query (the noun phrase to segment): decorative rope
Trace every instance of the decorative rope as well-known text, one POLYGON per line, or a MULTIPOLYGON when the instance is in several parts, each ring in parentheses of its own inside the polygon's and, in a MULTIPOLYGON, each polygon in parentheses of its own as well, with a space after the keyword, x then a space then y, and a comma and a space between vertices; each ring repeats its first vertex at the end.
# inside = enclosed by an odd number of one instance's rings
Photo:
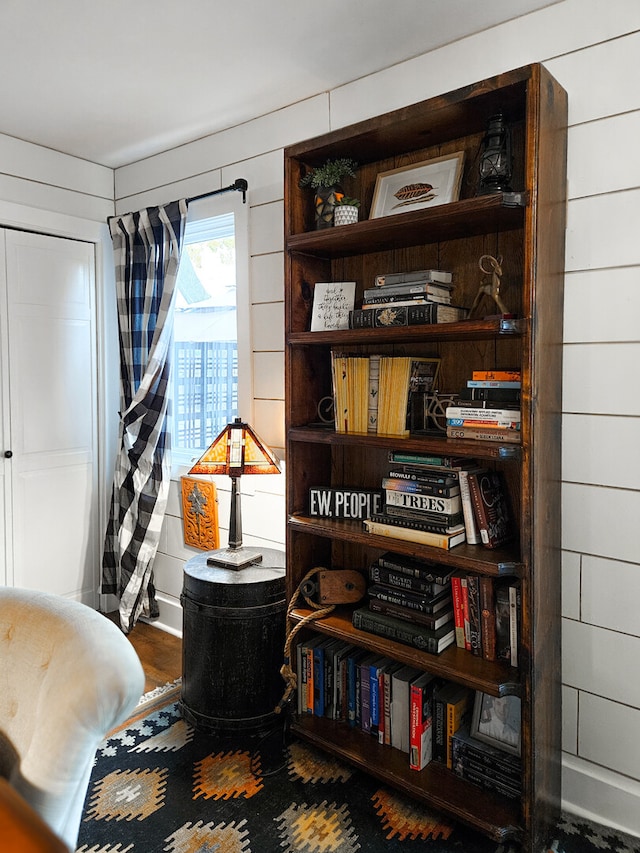
POLYGON ((273 713, 280 713, 286 709, 292 694, 297 690, 297 675, 291 666, 291 649, 293 640, 299 631, 311 622, 324 618, 335 609, 335 605, 322 607, 311 600, 303 591, 308 581, 317 573, 327 570, 323 567, 315 567, 306 574, 298 586, 288 605, 286 617, 286 634, 284 650, 284 663, 280 670, 281 675, 287 686, 283 695, 273 713), (291 614, 301 596, 307 605, 315 611, 294 624, 291 614))

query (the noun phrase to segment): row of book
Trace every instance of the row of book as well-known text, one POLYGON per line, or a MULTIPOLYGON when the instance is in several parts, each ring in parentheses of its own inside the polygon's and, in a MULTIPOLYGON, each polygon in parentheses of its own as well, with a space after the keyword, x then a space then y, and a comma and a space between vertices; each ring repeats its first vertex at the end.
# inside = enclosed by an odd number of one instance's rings
POLYGON ((461 543, 479 544, 492 549, 508 543, 516 534, 505 482, 500 472, 485 468, 473 459, 440 455, 391 451, 389 455, 390 468, 381 483, 383 504, 381 512, 371 513, 363 522, 365 529, 375 534, 445 549, 449 549, 461 543))
POLYGON ((452 598, 451 579, 455 571, 449 567, 419 561, 387 551, 368 567, 367 605, 356 609, 352 615, 352 624, 357 628, 419 649, 432 654, 439 654, 455 642, 455 625, 452 598))
POLYGON ((515 796, 520 784, 519 759, 496 745, 472 738, 468 732, 475 705, 483 696, 466 687, 383 656, 368 652, 346 642, 316 635, 309 640, 300 641, 296 648, 298 679, 298 716, 311 715, 335 720, 372 736, 381 745, 406 753, 410 769, 423 770, 432 761, 438 761, 459 775, 485 787, 491 787, 506 795, 498 786, 506 786, 515 796), (476 767, 485 761, 487 779, 481 778, 476 767))
POLYGON ((374 278, 374 287, 365 289, 361 308, 349 312, 349 328, 381 328, 393 326, 418 325, 448 322, 455 322, 465 319, 468 315, 467 309, 452 304, 452 276, 450 272, 439 270, 419 270, 408 272, 378 275, 374 278))
POLYGON ((408 436, 407 418, 411 393, 428 391, 434 388, 440 362, 439 358, 397 357, 374 354, 344 353, 332 350, 331 367, 336 431, 342 433, 373 433, 400 436, 408 436))
POLYGON ((521 612, 521 587, 518 579, 498 578, 468 574, 458 571, 451 578, 452 601, 455 630, 455 641, 457 646, 490 661, 502 661, 517 667, 521 612))
POLYGON ((515 370, 480 370, 472 372, 472 377, 456 402, 445 409, 446 434, 450 438, 466 438, 514 443, 521 442, 521 371, 515 370))

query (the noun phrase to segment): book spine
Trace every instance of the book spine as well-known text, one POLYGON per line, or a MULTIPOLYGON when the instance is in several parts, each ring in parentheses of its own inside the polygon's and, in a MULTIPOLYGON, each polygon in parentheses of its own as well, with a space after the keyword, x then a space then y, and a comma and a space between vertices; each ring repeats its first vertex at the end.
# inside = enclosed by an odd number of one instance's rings
POLYGON ((455 426, 447 425, 446 432, 448 438, 469 439, 484 441, 492 441, 504 443, 521 443, 521 434, 519 430, 497 428, 493 429, 487 429, 486 427, 464 426, 455 426))
POLYGON ((431 596, 437 595, 447 589, 447 585, 422 580, 418 578, 413 578, 373 564, 369 570, 369 577, 371 581, 390 585, 399 589, 431 596))
POLYGON ((440 652, 438 639, 427 636, 425 631, 421 631, 413 627, 408 623, 404 626, 390 624, 386 621, 379 621, 379 614, 357 610, 353 614, 352 620, 355 628, 380 636, 386 637, 422 650, 428 653, 436 653, 440 652))
POLYGON ((521 389, 489 388, 468 388, 462 390, 461 399, 468 399, 475 402, 512 403, 519 404, 521 400, 521 389))
POLYGON ((445 423, 446 427, 463 428, 480 428, 486 430, 498 430, 519 432, 521 427, 520 421, 505 419, 496 420, 488 418, 462 418, 446 418, 445 423))
POLYGON ((479 588, 478 577, 474 575, 467 575, 467 583, 469 610, 470 640, 471 650, 474 655, 481 656, 481 628, 479 598, 479 588))
POLYGON ((459 486, 459 472, 442 467, 439 470, 426 465, 408 464, 392 462, 395 467, 390 468, 388 474, 388 478, 417 483, 422 485, 431 486, 454 487, 459 486))
POLYGON ((375 584, 369 587, 368 594, 370 598, 376 598, 382 601, 404 607, 408 609, 415 610, 428 614, 433 614, 434 610, 442 609, 450 600, 450 595, 438 596, 421 596, 417 594, 413 594, 381 585, 375 584))
POLYGON ((423 686, 412 684, 410 690, 410 740, 409 745, 410 769, 421 771, 431 760, 433 752, 433 721, 429 697, 430 689, 428 684, 423 686))
POLYGON ((452 745, 453 737, 465 720, 469 710, 472 695, 471 691, 467 691, 463 696, 451 702, 447 702, 446 713, 447 736, 446 757, 446 765, 450 770, 453 766, 453 756, 452 745))
POLYGON ((446 550, 448 550, 454 545, 464 541, 464 534, 462 534, 462 538, 457 541, 448 534, 443 535, 433 532, 421 530, 415 530, 403 527, 397 527, 390 525, 365 520, 363 523, 367 532, 378 536, 412 542, 446 550))
POLYGON ((510 660, 511 666, 518 666, 518 656, 520 608, 520 587, 514 584, 509 587, 509 594, 510 616, 509 622, 510 628, 510 660))
POLYGON ((476 370, 472 372, 472 380, 511 381, 521 381, 521 372, 518 370, 476 370))
POLYGON ((384 489, 385 504, 400 507, 432 513, 447 515, 452 515, 460 512, 462 507, 460 495, 448 498, 402 491, 394 489, 384 489))
POLYGON ((434 695, 433 706, 433 738, 432 749, 433 759, 444 764, 446 763, 446 702, 440 696, 437 690, 434 695))
POLYGON ((367 431, 371 433, 377 433, 378 407, 379 384, 380 362, 380 356, 372 353, 369 357, 369 374, 368 397, 367 431))
POLYGON ((391 292, 376 290, 375 292, 365 291, 363 295, 363 307, 382 304, 387 305, 401 302, 405 303, 414 302, 436 302, 444 304, 451 304, 451 294, 449 290, 439 288, 435 285, 424 285, 416 284, 403 286, 407 289, 395 289, 391 292))
POLYGON ((430 582, 444 584, 448 582, 451 572, 445 567, 444 571, 440 571, 436 564, 432 565, 426 562, 415 565, 411 563, 411 558, 406 558, 406 562, 402 555, 398 555, 386 553, 378 558, 377 563, 382 567, 430 582))
POLYGON ((372 597, 369 601, 369 606, 370 610, 388 615, 393 617, 415 622, 431 630, 437 630, 445 625, 449 624, 453 619, 453 610, 448 608, 435 614, 427 614, 372 597))
MULTIPOLYGON (((431 467, 456 469, 455 468, 468 460, 462 457, 433 455, 417 453, 409 453, 402 451, 389 451, 389 461, 414 466, 421 466, 416 470, 420 471, 423 465, 427 470, 431 467)), ((455 474, 453 470, 450 473, 455 474)))
POLYGON ((494 594, 494 586, 493 579, 482 575, 479 579, 479 588, 481 615, 481 625, 482 657, 488 661, 492 661, 496 660, 496 614, 494 594))
POLYGON ((374 285, 377 287, 384 287, 416 281, 434 282, 444 284, 450 284, 452 280, 452 273, 448 271, 428 269, 430 270, 421 270, 382 274, 374 276, 374 285))
POLYGON ((462 420, 476 419, 492 421, 503 421, 520 422, 521 418, 521 413, 519 409, 498 408, 486 407, 448 406, 445 411, 445 415, 447 419, 464 419, 462 420))
POLYGON ((369 520, 373 522, 388 525, 422 531, 446 534, 458 531, 458 525, 450 525, 448 521, 435 521, 428 518, 423 518, 409 514, 405 511, 401 511, 396 514, 392 512, 371 515, 369 520))
POLYGON ((481 540, 475 518, 468 481, 468 471, 460 470, 459 475, 460 493, 461 497, 462 509, 465 527, 466 539, 469 544, 479 544, 481 540))
POLYGON ((318 646, 313 651, 313 667, 314 679, 313 694, 314 698, 313 703, 313 715, 320 717, 324 716, 325 685, 324 680, 325 675, 324 656, 324 647, 318 646))
POLYGON ((360 727, 363 732, 371 732, 371 718, 370 689, 371 685, 370 680, 370 664, 366 662, 361 664, 360 669, 360 727))
POLYGON ((423 494, 429 496, 450 498, 455 497, 460 494, 460 488, 459 483, 451 485, 440 485, 427 481, 421 482, 418 478, 405 475, 400 472, 390 471, 388 477, 383 478, 381 483, 382 489, 410 493, 423 494))
POLYGON ((468 388, 491 388, 514 389, 521 389, 521 380, 513 381, 489 380, 468 380, 466 384, 468 388))
POLYGON ((453 606, 456 646, 463 649, 465 645, 464 636, 464 624, 462 606, 462 600, 461 579, 458 575, 451 578, 451 583, 453 606))
POLYGON ((468 585, 467 577, 463 576, 461 579, 462 605, 463 609, 463 618, 465 642, 465 648, 467 651, 471 651, 470 631, 469 610, 468 585))

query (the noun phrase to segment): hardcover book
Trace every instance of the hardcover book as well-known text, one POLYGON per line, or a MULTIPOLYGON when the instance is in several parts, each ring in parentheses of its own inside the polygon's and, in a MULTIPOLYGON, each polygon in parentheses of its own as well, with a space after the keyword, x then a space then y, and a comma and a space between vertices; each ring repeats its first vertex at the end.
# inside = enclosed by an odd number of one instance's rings
POLYGON ((427 561, 418 560, 414 558, 392 552, 385 552, 378 558, 377 563, 381 566, 410 576, 437 583, 442 584, 446 583, 451 571, 449 567, 440 565, 427 561))
POLYGON ((375 522, 368 519, 363 522, 366 531, 372 534, 392 539, 398 539, 441 549, 448 550, 466 541, 464 529, 459 533, 455 534, 437 533, 429 531, 414 529, 375 522))
POLYGON ((409 754, 410 744, 410 683, 420 675, 420 671, 410 666, 406 666, 392 674, 391 715, 391 746, 409 754))
POLYGON ((446 626, 434 631, 419 625, 411 623, 372 611, 368 608, 360 608, 355 610, 352 616, 353 626, 357 629, 390 639, 419 649, 428 653, 439 654, 454 642, 454 632, 453 627, 446 626))
POLYGON ((485 660, 493 661, 496 660, 496 611, 494 593, 494 581, 492 577, 482 576, 479 579, 479 589, 481 616, 481 639, 482 655, 485 660))
POLYGON ((499 547, 514 538, 515 531, 507 499, 506 490, 503 479, 499 472, 489 470, 481 473, 473 472, 469 474, 469 486, 482 544, 486 547, 491 549, 499 547))
POLYGON ((451 516, 447 515, 440 516, 403 509, 398 507, 385 505, 385 512, 371 515, 369 520, 373 522, 418 530, 429 531, 436 533, 456 534, 464 529, 462 512, 451 516))
POLYGON ((420 270, 397 272, 393 273, 379 274, 374 277, 374 286, 379 287, 391 286, 410 282, 419 281, 449 284, 452 282, 452 272, 433 269, 420 270))
POLYGON ((433 752, 433 716, 432 711, 433 695, 436 685, 440 682, 432 673, 424 673, 410 684, 410 729, 409 742, 410 768, 414 770, 421 770, 431 761, 433 752))
POLYGON ((414 510, 418 510, 433 513, 452 515, 460 512, 462 508, 461 500, 459 494, 453 497, 449 498, 405 491, 393 488, 384 490, 386 504, 414 510))
POLYGON ((460 494, 460 487, 459 483, 452 485, 440 485, 430 482, 421 482, 416 475, 412 476, 401 471, 393 470, 389 472, 389 476, 382 479, 381 486, 383 490, 387 489, 397 491, 416 494, 423 494, 429 496, 451 498, 460 494))
POLYGON ((467 575, 467 587, 469 622, 469 634, 471 650, 474 655, 481 656, 482 652, 481 639, 481 621, 479 591, 479 578, 475 575, 467 575))
POLYGON ((374 583, 368 587, 367 593, 370 598, 375 598, 413 610, 428 614, 434 614, 451 605, 451 591, 448 585, 443 591, 437 594, 422 594, 399 589, 379 583, 374 583))
MULTIPOLYGON (((438 583, 431 581, 424 580, 418 577, 411 577, 401 572, 397 572, 379 565, 372 564, 369 569, 369 577, 372 582, 385 584, 398 589, 420 594, 425 595, 435 596, 449 589, 448 580, 443 583, 438 583)), ((453 573, 453 569, 449 573, 449 578, 453 573)))
POLYGON ((428 614, 407 608, 403 606, 372 597, 369 601, 368 606, 371 611, 381 613, 407 621, 415 622, 432 630, 436 630, 444 626, 450 625, 453 621, 453 610, 448 608, 438 611, 433 614, 428 614))
POLYGON ((435 302, 424 302, 419 304, 403 305, 392 303, 366 308, 355 309, 349 312, 348 327, 354 329, 363 328, 380 328, 400 326, 424 325, 462 321, 468 316, 467 308, 435 302))
POLYGON ((452 426, 448 425, 446 429, 447 438, 462 439, 468 439, 484 441, 493 441, 501 443, 521 443, 521 434, 519 430, 498 428, 490 429, 485 427, 465 426, 452 426))

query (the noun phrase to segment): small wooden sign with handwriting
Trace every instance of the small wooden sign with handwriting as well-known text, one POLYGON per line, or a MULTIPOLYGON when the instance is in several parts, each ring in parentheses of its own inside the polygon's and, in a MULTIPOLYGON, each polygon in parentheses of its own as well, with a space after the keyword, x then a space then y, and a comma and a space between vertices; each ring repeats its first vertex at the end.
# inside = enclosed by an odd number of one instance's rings
POLYGON ((315 284, 312 316, 311 323, 311 331, 317 331, 343 329, 349 329, 349 313, 354 307, 356 282, 319 282, 315 284))

